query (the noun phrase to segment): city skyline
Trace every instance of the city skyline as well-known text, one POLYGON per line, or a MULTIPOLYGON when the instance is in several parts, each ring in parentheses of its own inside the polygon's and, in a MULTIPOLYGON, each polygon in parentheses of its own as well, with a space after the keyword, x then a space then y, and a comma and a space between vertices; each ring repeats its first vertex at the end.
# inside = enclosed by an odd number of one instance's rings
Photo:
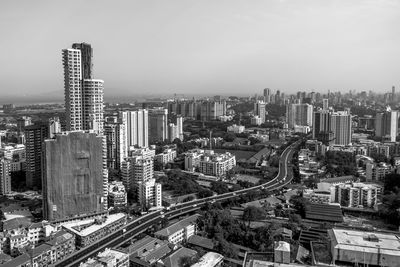
POLYGON ((4 38, 0 42, 2 62, 8 62, 2 68, 0 73, 0 91, 3 101, 23 102, 25 98, 37 102, 61 102, 63 89, 59 55, 61 48, 76 42, 86 42, 93 45, 96 65, 94 76, 104 78, 105 100, 127 96, 133 98, 140 95, 171 95, 175 93, 189 95, 199 92, 206 94, 239 95, 243 92, 256 93, 266 87, 291 93, 299 90, 320 92, 358 90, 390 91, 392 85, 398 86, 399 82, 396 71, 396 64, 400 59, 397 49, 400 39, 396 25, 400 22, 399 3, 395 1, 309 1, 299 3, 295 1, 265 1, 248 3, 233 1, 191 3, 186 1, 157 2, 153 5, 143 2, 121 2, 117 5, 96 0, 96 12, 89 12, 95 2, 79 3, 79 13, 72 4, 63 6, 56 3, 42 2, 17 4, 10 2, 2 5, 0 31, 4 38), (22 13, 22 6, 33 9, 29 14, 22 13), (27 41, 21 40, 21 34, 27 41), (108 17, 114 20, 103 19, 108 17))

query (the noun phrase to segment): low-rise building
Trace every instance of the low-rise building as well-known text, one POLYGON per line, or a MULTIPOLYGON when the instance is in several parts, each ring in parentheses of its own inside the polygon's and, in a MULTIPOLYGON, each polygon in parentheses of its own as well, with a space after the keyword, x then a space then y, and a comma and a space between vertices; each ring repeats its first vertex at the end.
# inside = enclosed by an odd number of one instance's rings
POLYGON ((162 153, 155 155, 154 161, 159 163, 163 165, 161 166, 165 166, 168 162, 173 162, 176 157, 177 157, 177 153, 175 149, 165 149, 162 153))
POLYGON ((366 166, 366 180, 369 181, 383 181, 386 175, 392 172, 392 167, 388 164, 381 162, 377 164, 373 163, 367 163, 366 166))
POLYGON ((127 193, 125 189, 125 187, 122 182, 118 181, 114 181, 108 184, 108 206, 111 207, 117 208, 126 207, 127 203, 127 193))
POLYGON ((378 232, 371 233, 351 230, 349 229, 338 229, 334 228, 328 230, 329 239, 331 240, 331 252, 334 264, 338 263, 349 264, 359 264, 361 263, 367 266, 399 266, 400 258, 400 241, 397 235, 385 233, 376 233, 378 232))
POLYGON ((99 252, 94 258, 90 258, 85 262, 80 264, 79 267, 99 267, 103 266, 108 267, 129 267, 129 254, 115 249, 111 249, 107 248, 104 252, 99 252))
POLYGON ((76 247, 81 248, 87 246, 107 235, 115 231, 121 227, 126 224, 126 215, 123 213, 118 213, 114 214, 111 214, 107 216, 106 215, 95 218, 92 218, 84 220, 69 222, 62 224, 62 228, 71 233, 75 235, 76 243, 76 247))
POLYGON ((166 240, 170 243, 175 244, 185 241, 192 236, 196 234, 197 230, 197 220, 200 215, 199 214, 195 214, 184 219, 155 233, 155 236, 160 239, 165 240, 166 240))
POLYGON ((227 151, 226 153, 221 154, 217 154, 211 153, 204 155, 200 158, 199 167, 199 171, 204 174, 206 175, 210 175, 219 177, 226 176, 227 172, 236 166, 236 157, 227 151))
POLYGON ((155 238, 147 236, 132 244, 124 250, 129 253, 132 266, 148 266, 153 265, 162 258, 171 252, 168 242, 155 238))
POLYGON ((197 263, 194 264, 190 267, 217 267, 222 266, 224 257, 220 254, 213 252, 208 252, 202 256, 197 263))
POLYGON ((245 130, 245 126, 233 124, 233 125, 227 127, 227 132, 239 133, 243 133, 245 130))
POLYGON ((19 251, 24 253, 22 254, 0 266, 5 267, 31 267, 31 261, 34 267, 39 266, 49 266, 63 259, 75 251, 75 240, 73 235, 64 231, 60 231, 54 235, 51 240, 36 247, 29 246, 29 243, 27 248, 21 248, 19 251))

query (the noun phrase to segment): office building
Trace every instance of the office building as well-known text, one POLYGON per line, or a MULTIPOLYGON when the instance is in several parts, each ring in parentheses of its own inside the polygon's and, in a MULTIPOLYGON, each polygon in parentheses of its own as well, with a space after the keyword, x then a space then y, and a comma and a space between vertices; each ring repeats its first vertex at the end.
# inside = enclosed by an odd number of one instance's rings
POLYGON ((48 123, 45 123, 29 126, 25 128, 26 146, 26 184, 28 188, 35 189, 41 189, 42 180, 42 172, 43 144, 45 139, 54 137, 56 133, 61 133, 61 124, 58 118, 51 118, 48 123))
POLYGON ((0 158, 0 195, 4 195, 10 193, 11 191, 11 169, 10 171, 11 165, 10 160, 4 158, 0 158))
POLYGON ((395 142, 398 134, 398 126, 399 112, 396 110, 391 110, 389 109, 385 112, 376 114, 375 125, 375 136, 378 137, 382 137, 382 139, 388 140, 391 142, 395 142))
POLYGON ((309 104, 288 104, 286 107, 286 115, 288 126, 291 130, 292 129, 296 126, 312 126, 313 118, 313 106, 309 104))
POLYGON ((148 209, 155 208, 161 208, 162 206, 162 186, 161 184, 156 182, 154 178, 153 178, 146 181, 139 182, 138 185, 138 194, 139 202, 143 209, 144 208, 148 209))
POLYGON ((159 141, 164 141, 168 139, 168 109, 160 108, 156 108, 158 109, 151 109, 148 111, 149 129, 149 141, 152 145, 153 144, 159 141))
POLYGON ((148 111, 144 109, 141 109, 136 111, 124 111, 119 113, 119 117, 122 121, 125 131, 125 135, 127 139, 127 144, 128 148, 133 146, 138 147, 148 147, 149 130, 148 117, 148 111))
POLYGON ((254 103, 254 108, 253 112, 255 116, 257 116, 261 118, 261 124, 264 123, 265 123, 265 117, 266 113, 265 106, 266 104, 262 101, 256 101, 258 102, 254 103))
POLYGON ((71 48, 62 50, 62 54, 64 70, 65 107, 66 111, 66 131, 83 130, 94 130, 98 133, 102 133, 103 127, 103 81, 101 80, 93 79, 92 74, 93 70, 92 57, 93 51, 90 44, 85 43, 73 44, 71 48))
POLYGON ((42 184, 43 190, 43 211, 45 219, 51 221, 65 220, 76 216, 100 213, 107 210, 107 205, 108 175, 106 165, 106 146, 104 136, 99 136, 95 133, 88 133, 81 131, 59 133, 52 139, 45 140, 44 145, 44 164, 42 184))

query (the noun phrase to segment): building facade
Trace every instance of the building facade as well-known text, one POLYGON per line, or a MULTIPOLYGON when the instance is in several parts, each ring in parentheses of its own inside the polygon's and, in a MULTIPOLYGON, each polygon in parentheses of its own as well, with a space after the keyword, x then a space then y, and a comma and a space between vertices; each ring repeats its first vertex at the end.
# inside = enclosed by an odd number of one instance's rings
POLYGON ((107 206, 108 174, 106 166, 106 148, 104 136, 99 136, 95 133, 88 133, 81 131, 67 132, 56 135, 55 139, 49 139, 44 142, 43 196, 43 208, 44 218, 50 221, 61 220, 77 216, 103 212, 107 210, 107 206))

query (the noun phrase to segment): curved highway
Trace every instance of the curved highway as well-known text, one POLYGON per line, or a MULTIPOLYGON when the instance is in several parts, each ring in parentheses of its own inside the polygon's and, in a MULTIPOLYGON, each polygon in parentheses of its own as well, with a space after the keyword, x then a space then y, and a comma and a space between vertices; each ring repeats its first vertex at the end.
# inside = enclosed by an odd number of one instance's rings
POLYGON ((104 250, 105 248, 118 246, 124 243, 127 239, 135 236, 145 231, 150 227, 160 222, 164 218, 168 218, 168 219, 180 216, 198 209, 204 205, 215 202, 237 197, 258 190, 276 190, 290 183, 292 179, 292 175, 291 174, 292 168, 288 168, 296 147, 299 145, 302 140, 301 139, 290 145, 282 152, 279 163, 279 170, 277 176, 266 183, 252 187, 239 190, 236 191, 182 203, 156 211, 147 214, 127 223, 127 224, 115 232, 100 239, 94 243, 75 252, 64 259, 56 263, 55 266, 78 266, 80 262, 84 261, 89 258, 95 256, 99 252, 104 250))

